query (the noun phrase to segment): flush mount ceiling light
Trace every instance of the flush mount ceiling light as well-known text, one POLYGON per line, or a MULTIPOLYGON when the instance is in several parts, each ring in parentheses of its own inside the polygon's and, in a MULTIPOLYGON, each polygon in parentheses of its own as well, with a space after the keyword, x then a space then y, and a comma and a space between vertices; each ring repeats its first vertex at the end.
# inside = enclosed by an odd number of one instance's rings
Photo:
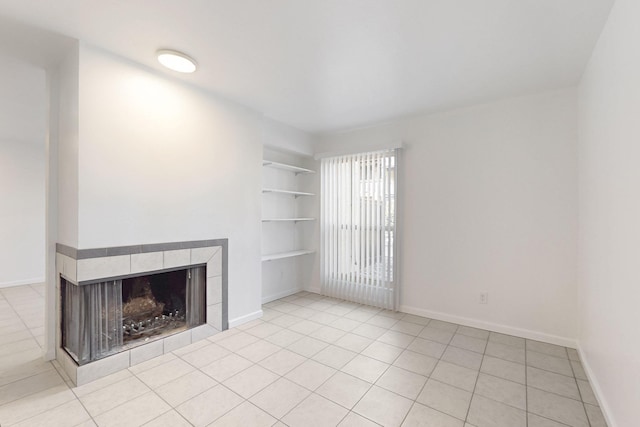
POLYGON ((178 51, 166 49, 157 50, 157 57, 159 62, 164 66, 174 71, 185 73, 193 73, 196 69, 196 62, 186 54, 178 51))

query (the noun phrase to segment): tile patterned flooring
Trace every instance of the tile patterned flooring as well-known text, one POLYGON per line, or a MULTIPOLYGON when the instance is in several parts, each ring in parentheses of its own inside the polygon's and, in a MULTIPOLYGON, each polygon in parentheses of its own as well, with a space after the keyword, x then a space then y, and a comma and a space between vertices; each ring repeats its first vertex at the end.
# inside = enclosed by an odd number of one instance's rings
POLYGON ((0 289, 0 425, 7 426, 337 426, 532 427, 600 427, 606 425, 575 350, 406 314, 390 312, 304 292, 264 305, 264 317, 220 334, 81 387, 73 388, 57 364, 41 361, 43 302, 43 285, 0 289))

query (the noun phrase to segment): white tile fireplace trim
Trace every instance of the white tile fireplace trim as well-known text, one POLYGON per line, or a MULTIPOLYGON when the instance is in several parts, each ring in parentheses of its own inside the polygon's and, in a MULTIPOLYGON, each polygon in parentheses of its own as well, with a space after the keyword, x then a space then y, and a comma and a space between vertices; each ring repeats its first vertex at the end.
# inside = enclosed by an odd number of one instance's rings
MULTIPOLYGON (((225 302, 226 294, 226 281, 223 277, 224 266, 223 259, 226 244, 216 246, 207 246, 136 253, 109 256, 85 257, 77 260, 68 255, 56 252, 56 277, 61 277, 80 286, 85 284, 112 278, 157 272, 169 269, 206 264, 207 280, 206 286, 207 302, 207 323, 189 330, 168 336, 84 365, 80 367, 61 347, 60 318, 59 311, 56 320, 56 358, 74 383, 78 386, 169 352, 216 334, 227 327, 225 302)), ((60 280, 56 283, 57 306, 60 307, 60 280)))

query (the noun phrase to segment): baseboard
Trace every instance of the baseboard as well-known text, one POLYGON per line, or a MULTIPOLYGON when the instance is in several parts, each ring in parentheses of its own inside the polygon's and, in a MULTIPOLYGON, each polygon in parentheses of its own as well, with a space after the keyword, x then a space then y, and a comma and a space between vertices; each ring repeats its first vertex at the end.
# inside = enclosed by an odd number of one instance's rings
POLYGON ((317 294, 321 294, 321 288, 312 287, 308 289, 307 290, 307 291, 313 293, 317 294))
POLYGON ((578 341, 577 349, 581 362, 590 384, 605 420, 607 423, 608 427, 617 427, 617 425, 614 421, 610 408, 605 398, 596 376, 590 366, 583 350, 578 341))
POLYGON ((45 281, 44 277, 40 277, 38 278, 33 278, 21 280, 6 282, 1 282, 0 284, 0 288, 12 287, 17 286, 41 283, 45 282, 45 281))
POLYGON ((232 319, 229 320, 229 328, 233 328, 239 326, 243 324, 262 317, 263 313, 262 309, 257 311, 253 312, 246 315, 242 316, 232 319))
POLYGON ((524 338, 572 348, 576 348, 576 340, 571 338, 563 337, 536 331, 489 322, 476 319, 442 313, 404 305, 399 307, 399 311, 406 313, 467 326, 524 338))
POLYGON ((303 289, 295 288, 296 289, 291 289, 281 292, 267 296, 263 296, 262 300, 262 304, 265 304, 273 301, 279 299, 295 294, 299 292, 303 291, 303 289))

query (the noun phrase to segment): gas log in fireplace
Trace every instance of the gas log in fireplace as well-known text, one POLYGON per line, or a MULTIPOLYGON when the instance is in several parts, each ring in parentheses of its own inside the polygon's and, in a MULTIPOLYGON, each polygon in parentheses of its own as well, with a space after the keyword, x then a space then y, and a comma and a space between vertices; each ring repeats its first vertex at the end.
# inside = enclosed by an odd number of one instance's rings
POLYGON ((81 285, 77 285, 63 278, 61 282, 61 309, 62 346, 79 366, 160 338, 206 323, 206 270, 204 266, 195 267, 81 285))

